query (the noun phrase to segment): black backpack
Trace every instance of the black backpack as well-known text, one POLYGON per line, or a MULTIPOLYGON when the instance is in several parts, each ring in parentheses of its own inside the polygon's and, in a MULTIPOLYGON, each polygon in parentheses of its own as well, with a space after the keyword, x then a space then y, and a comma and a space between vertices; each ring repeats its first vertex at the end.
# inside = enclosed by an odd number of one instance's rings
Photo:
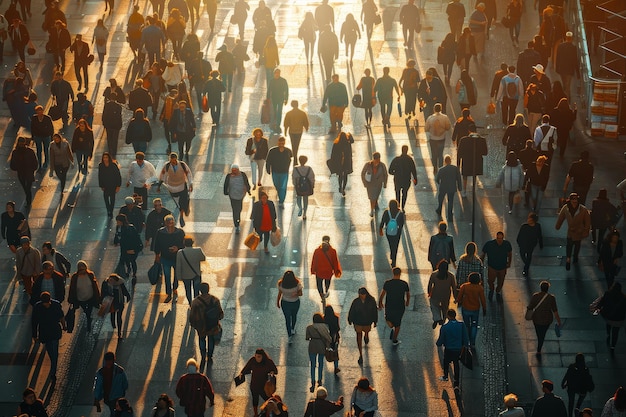
POLYGON ((295 169, 297 173, 298 177, 295 184, 296 194, 299 196, 308 196, 313 194, 313 187, 309 178, 307 177, 310 172, 311 168, 308 166, 308 170, 305 175, 302 175, 298 169, 295 169))

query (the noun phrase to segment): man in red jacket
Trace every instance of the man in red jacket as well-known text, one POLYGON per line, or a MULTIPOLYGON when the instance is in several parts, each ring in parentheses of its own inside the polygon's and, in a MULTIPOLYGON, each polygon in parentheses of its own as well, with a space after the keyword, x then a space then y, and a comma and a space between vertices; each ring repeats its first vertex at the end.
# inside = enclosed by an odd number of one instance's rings
POLYGON ((176 387, 176 395, 179 397, 181 406, 185 407, 185 414, 189 417, 203 417, 206 407, 206 398, 209 398, 211 407, 214 407, 214 392, 211 383, 207 377, 199 372, 197 363, 195 359, 189 358, 186 363, 188 373, 184 374, 179 380, 176 387))
POLYGON ((330 238, 329 236, 323 236, 321 245, 315 249, 311 263, 311 274, 316 275, 317 289, 324 303, 326 298, 327 298, 331 280, 333 275, 338 278, 340 278, 342 274, 341 266, 337 256, 337 251, 329 244, 330 238), (325 292, 323 288, 322 282, 324 282, 325 292))

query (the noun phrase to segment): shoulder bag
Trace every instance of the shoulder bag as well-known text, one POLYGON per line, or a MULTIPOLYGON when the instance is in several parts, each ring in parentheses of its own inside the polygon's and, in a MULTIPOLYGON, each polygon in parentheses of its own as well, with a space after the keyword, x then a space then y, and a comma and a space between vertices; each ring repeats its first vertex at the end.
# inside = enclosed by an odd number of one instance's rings
POLYGON ((341 276, 341 272, 336 269, 327 252, 322 250, 331 267, 336 278, 340 278, 341 276))
POLYGON ((183 249, 181 252, 186 262, 194 274, 193 280, 201 280, 201 274, 197 273, 195 269, 191 264, 188 259, 183 249))
POLYGON ((532 320, 535 312, 537 309, 543 302, 547 297, 550 294, 546 293, 536 306, 533 309, 527 308, 527 310, 525 314, 525 319, 528 320, 532 320))

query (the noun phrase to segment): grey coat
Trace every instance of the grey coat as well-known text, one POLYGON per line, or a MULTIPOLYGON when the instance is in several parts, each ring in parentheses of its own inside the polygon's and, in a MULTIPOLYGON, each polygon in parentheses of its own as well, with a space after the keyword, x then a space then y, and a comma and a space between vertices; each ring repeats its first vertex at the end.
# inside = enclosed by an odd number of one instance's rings
POLYGON ((332 341, 329 330, 328 326, 324 323, 314 323, 306 327, 306 340, 309 340, 308 352, 314 354, 324 354, 327 347, 329 347, 332 341))
POLYGON ((388 178, 388 174, 386 165, 381 161, 375 174, 374 173, 372 164, 371 160, 364 165, 361 174, 361 178, 364 185, 367 190, 368 199, 373 201, 378 199, 379 196, 383 187, 386 187, 388 178), (368 172, 371 173, 371 181, 368 182, 366 179, 366 175, 368 172))
POLYGON ((68 141, 63 138, 58 146, 53 140, 49 146, 49 151, 51 163, 50 164, 50 170, 53 171, 55 166, 60 166, 64 168, 69 168, 71 163, 73 162, 73 158, 68 141))

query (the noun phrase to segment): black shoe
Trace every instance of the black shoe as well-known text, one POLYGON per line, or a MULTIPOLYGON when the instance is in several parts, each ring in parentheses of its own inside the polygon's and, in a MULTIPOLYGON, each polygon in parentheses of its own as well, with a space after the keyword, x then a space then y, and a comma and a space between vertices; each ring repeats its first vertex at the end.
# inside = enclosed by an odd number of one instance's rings
POLYGON ((390 334, 389 339, 392 340, 393 340, 394 330, 394 328, 392 328, 390 332, 390 334))
POLYGON ((571 266, 570 262, 566 262, 566 263, 565 267, 568 272, 571 268, 571 266))
POLYGON ((358 362, 359 365, 363 365, 363 360, 362 356, 360 356, 357 362, 358 362))
POLYGON ((364 341, 366 345, 369 343, 369 336, 367 335, 364 336, 364 341))
POLYGON ((501 294, 502 293, 496 293, 496 298, 498 302, 503 302, 503 298, 501 294))
POLYGON ((437 321, 433 321, 432 328, 432 329, 436 329, 436 328, 438 324, 438 323, 437 321))
POLYGON ((488 297, 489 301, 493 301, 493 295, 494 291, 493 290, 489 290, 488 297))

